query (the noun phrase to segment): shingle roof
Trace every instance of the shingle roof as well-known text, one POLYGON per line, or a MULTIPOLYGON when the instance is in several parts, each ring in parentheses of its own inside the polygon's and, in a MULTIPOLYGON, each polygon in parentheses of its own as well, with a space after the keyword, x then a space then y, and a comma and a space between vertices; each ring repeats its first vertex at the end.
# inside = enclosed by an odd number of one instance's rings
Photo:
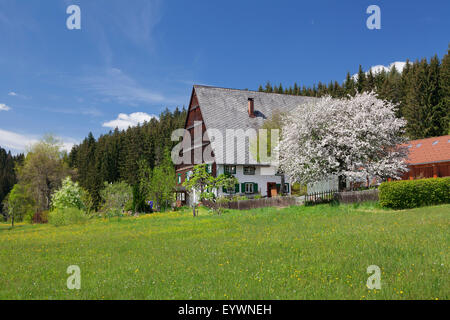
POLYGON ((408 147, 409 153, 407 163, 414 165, 432 163, 439 162, 450 161, 450 135, 446 135, 444 136, 437 137, 415 140, 413 140, 406 144, 408 147))
MULTIPOLYGON (((315 99, 316 98, 299 96, 243 90, 214 87, 198 85, 194 85, 194 89, 197 97, 205 124, 207 129, 217 129, 221 131, 224 137, 227 129, 243 129, 244 131, 250 128, 257 129, 263 125, 264 120, 271 118, 273 112, 276 110, 283 112, 291 111, 299 106, 315 99), (254 99, 255 119, 248 116, 248 101, 249 97, 254 99)), ((248 147, 238 144, 234 153, 236 159, 236 154, 245 151, 245 163, 248 163, 248 147)), ((230 149, 225 147, 226 151, 230 149)))

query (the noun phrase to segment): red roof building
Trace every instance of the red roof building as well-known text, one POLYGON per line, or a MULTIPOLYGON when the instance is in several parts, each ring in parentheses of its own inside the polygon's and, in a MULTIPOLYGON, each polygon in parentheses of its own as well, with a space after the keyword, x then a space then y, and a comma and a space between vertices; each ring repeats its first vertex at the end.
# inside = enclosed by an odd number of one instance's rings
POLYGON ((406 146, 408 147, 409 153, 407 161, 410 171, 404 174, 403 179, 411 179, 409 180, 424 178, 441 177, 450 176, 450 135, 443 136, 410 141, 406 146))

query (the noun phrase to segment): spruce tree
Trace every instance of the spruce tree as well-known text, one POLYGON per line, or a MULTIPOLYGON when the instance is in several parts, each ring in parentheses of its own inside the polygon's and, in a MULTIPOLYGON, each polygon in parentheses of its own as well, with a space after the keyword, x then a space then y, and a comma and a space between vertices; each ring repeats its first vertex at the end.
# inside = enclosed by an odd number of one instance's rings
POLYGON ((358 93, 362 93, 365 90, 366 86, 366 76, 363 70, 361 65, 359 65, 358 77, 356 86, 358 93))
POLYGON ((439 94, 440 100, 438 110, 441 114, 441 134, 450 134, 450 45, 449 48, 444 56, 442 60, 440 69, 439 86, 439 94))

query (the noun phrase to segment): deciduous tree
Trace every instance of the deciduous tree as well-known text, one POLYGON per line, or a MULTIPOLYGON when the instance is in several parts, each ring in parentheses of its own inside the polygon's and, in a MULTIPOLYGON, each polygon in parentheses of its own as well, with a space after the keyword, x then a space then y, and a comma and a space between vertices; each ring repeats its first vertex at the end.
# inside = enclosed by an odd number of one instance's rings
POLYGON ((362 93, 350 99, 333 99, 329 97, 324 97, 314 102, 309 103, 284 118, 283 133, 279 147, 281 168, 291 176, 294 181, 305 184, 327 179, 333 175, 339 176, 341 182, 346 180, 353 181, 364 181, 367 177, 398 178, 406 168, 404 161, 406 150, 398 146, 404 142, 403 129, 406 123, 403 119, 396 118, 394 111, 395 106, 391 103, 377 99, 375 93, 362 93))

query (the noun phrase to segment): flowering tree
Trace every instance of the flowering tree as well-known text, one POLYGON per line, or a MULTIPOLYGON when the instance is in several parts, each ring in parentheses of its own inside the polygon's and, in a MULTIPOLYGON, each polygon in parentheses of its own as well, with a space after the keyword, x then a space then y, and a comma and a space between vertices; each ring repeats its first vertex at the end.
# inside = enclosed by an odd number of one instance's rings
POLYGON ((329 97, 324 97, 300 107, 289 115, 284 117, 283 134, 279 145, 280 165, 282 170, 290 175, 293 180, 305 184, 328 179, 333 175, 339 176, 340 189, 344 181, 363 181, 369 177, 378 177, 384 179, 388 177, 399 178, 400 174, 406 170, 404 159, 406 155, 406 148, 398 147, 404 142, 403 129, 406 123, 403 119, 396 118, 394 112, 395 104, 377 99, 374 93, 363 93, 349 99, 333 99, 329 97))
POLYGON ((52 198, 52 205, 53 209, 61 209, 70 208, 85 209, 85 205, 83 202, 83 190, 78 184, 73 182, 70 177, 66 177, 62 182, 62 187, 58 190, 53 193, 52 198))

